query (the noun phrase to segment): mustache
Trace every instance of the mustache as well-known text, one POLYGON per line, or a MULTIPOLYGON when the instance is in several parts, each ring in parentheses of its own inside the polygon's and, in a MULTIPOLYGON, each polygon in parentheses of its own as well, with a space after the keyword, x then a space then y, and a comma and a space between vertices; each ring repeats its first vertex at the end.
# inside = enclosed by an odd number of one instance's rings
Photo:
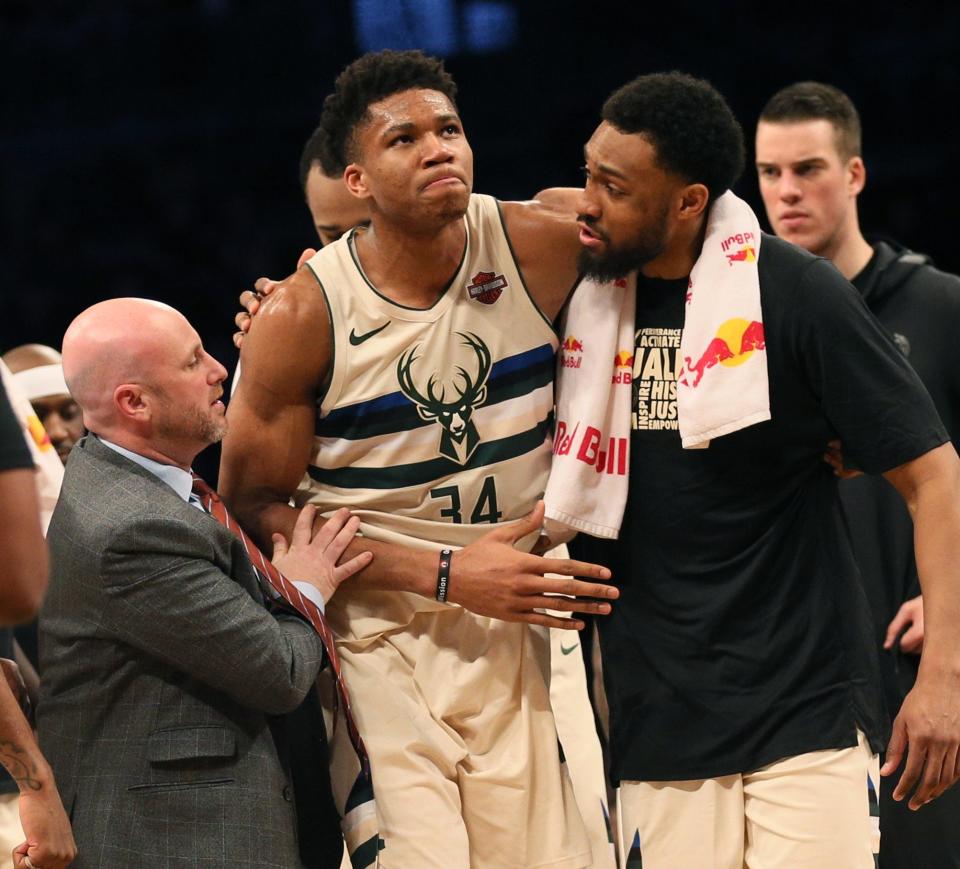
POLYGON ((602 230, 597 227, 597 222, 596 218, 590 215, 582 214, 577 214, 577 220, 589 227, 592 232, 605 242, 609 242, 609 236, 602 230))

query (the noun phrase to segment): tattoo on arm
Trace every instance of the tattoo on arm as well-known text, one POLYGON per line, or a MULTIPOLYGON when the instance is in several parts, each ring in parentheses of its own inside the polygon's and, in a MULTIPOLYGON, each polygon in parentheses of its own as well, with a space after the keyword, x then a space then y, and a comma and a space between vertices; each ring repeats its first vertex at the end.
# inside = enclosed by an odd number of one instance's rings
POLYGON ((42 790, 42 783, 35 778, 37 771, 36 766, 22 747, 15 742, 7 740, 0 740, 0 761, 10 775, 21 787, 34 791, 42 790))

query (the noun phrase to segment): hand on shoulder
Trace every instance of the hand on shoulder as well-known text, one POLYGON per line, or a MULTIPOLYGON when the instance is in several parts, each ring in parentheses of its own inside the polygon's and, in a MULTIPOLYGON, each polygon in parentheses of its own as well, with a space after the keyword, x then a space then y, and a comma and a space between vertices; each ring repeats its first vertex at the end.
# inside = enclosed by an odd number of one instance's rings
MULTIPOLYGON (((236 347, 240 348, 254 318, 261 306, 261 302, 270 296, 283 282, 264 277, 260 277, 255 283, 253 290, 245 290, 240 294, 239 299, 242 310, 235 315, 234 321, 238 331, 233 336, 233 341, 236 347)), ((303 251, 298 260, 296 272, 287 279, 288 281, 301 271, 306 262, 317 253, 316 249, 308 248, 303 251)))

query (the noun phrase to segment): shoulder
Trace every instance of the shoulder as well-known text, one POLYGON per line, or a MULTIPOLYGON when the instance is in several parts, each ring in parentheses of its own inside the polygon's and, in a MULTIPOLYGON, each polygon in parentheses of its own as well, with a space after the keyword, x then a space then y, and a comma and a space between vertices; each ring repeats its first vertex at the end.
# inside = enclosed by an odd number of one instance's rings
POLYGON ((581 249, 575 214, 556 209, 534 200, 526 202, 507 202, 500 204, 508 238, 518 266, 533 299, 546 318, 551 321, 556 317, 578 278, 578 259, 581 249))
POLYGON ((499 206, 508 234, 513 240, 515 235, 539 234, 544 232, 566 238, 576 236, 576 214, 574 210, 560 207, 535 199, 526 201, 514 201, 500 202, 499 206))
POLYGON ((238 385, 237 395, 244 395, 254 384, 275 392, 277 386, 289 387, 297 394, 315 389, 324 375, 331 353, 331 331, 327 306, 321 286, 313 270, 306 264, 280 283, 263 303, 252 323, 241 349, 242 376, 238 385))
POLYGON ((859 293, 839 272, 831 262, 774 236, 763 234, 758 261, 758 268, 764 314, 802 315, 849 305, 866 310, 859 293))
POLYGON ((910 292, 918 303, 943 305, 949 311, 960 311, 960 276, 940 270, 925 255, 916 253, 908 249, 893 252, 891 265, 887 268, 892 272, 900 272, 903 291, 910 292))
MULTIPOLYGON (((307 262, 294 273, 279 283, 274 290, 263 302, 260 309, 251 326, 251 336, 257 329, 272 328, 289 328, 313 325, 324 326, 327 322, 327 308, 322 287, 314 270, 307 262)), ((325 254, 322 249, 315 257, 320 257, 325 254)))
POLYGON ((51 543, 66 531, 75 541, 97 539, 97 545, 106 547, 116 540, 147 540, 151 535, 142 534, 148 528, 155 532, 166 527, 189 526, 191 531, 171 532, 170 537, 185 537, 194 534, 204 536, 205 524, 190 520, 203 519, 203 514, 192 507, 156 476, 105 446, 92 436, 88 436, 75 446, 65 471, 64 483, 50 529, 51 543))
POLYGON ((819 263, 830 266, 828 261, 811 253, 800 247, 769 234, 762 234, 758 264, 762 283, 764 279, 791 282, 797 282, 808 269, 816 268, 815 264, 819 263))
POLYGON ((146 471, 100 442, 94 435, 87 435, 74 446, 66 466, 55 515, 64 513, 69 505, 73 510, 73 515, 95 525, 94 517, 101 516, 106 524, 140 509, 160 482, 146 471))

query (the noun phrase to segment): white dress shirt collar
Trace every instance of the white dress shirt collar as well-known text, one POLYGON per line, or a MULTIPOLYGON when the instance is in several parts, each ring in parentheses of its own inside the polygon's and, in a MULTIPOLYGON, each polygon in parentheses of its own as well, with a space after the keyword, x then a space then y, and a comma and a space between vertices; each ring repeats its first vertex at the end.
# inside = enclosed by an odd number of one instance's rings
POLYGON ((192 491, 193 482, 191 473, 176 466, 164 464, 150 458, 141 455, 101 437, 97 436, 101 443, 132 461, 151 473, 172 488, 182 500, 189 502, 192 491))

